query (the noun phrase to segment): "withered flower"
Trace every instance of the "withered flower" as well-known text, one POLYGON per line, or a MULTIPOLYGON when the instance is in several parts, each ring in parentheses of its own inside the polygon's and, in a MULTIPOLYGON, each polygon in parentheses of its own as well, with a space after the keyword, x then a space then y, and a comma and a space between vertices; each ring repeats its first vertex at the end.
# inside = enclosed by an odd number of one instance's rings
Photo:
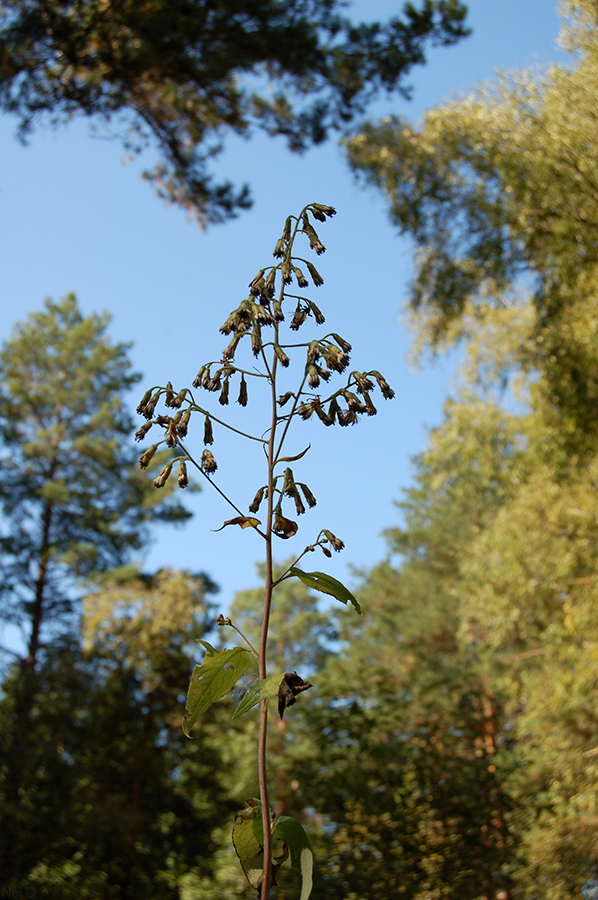
POLYGON ((282 258, 284 254, 285 246, 285 242, 282 237, 277 241, 275 248, 272 255, 276 258, 282 258))
POLYGON ((156 488, 160 488, 164 487, 171 473, 172 469, 173 463, 168 463, 160 473, 154 480, 154 485, 156 488))
POLYGON ((184 460, 180 460, 179 463, 177 482, 180 488, 186 488, 188 485, 188 478, 186 464, 184 460))
POLYGON ((150 389, 145 392, 145 393, 136 410, 137 414, 145 414, 145 408, 150 399, 152 395, 152 390, 150 389))
POLYGON ((172 384, 169 380, 166 387, 165 398, 165 406, 172 407, 175 396, 172 384))
POLYGON ((274 344, 275 353, 282 366, 286 369, 289 365, 291 361, 280 345, 274 344))
POLYGON ((335 551, 340 552, 345 546, 343 541, 336 537, 333 533, 328 530, 324 529, 323 532, 335 551))
POLYGON ((317 305, 312 301, 308 301, 308 302, 317 324, 323 324, 325 321, 325 317, 317 305))
POLYGON ((309 506, 311 508, 315 507, 317 504, 316 498, 314 496, 308 486, 303 483, 298 483, 298 487, 300 487, 309 506))
POLYGON ((310 343, 308 348, 307 355, 307 359, 308 363, 316 363, 321 354, 320 345, 319 341, 315 340, 310 343))
POLYGON ((256 322, 253 327, 251 339, 252 347, 252 351, 254 356, 258 356, 262 348, 261 331, 260 325, 256 322))
POLYGON ((176 425, 173 419, 168 424, 166 434, 166 445, 171 448, 176 446, 177 442, 177 434, 176 425))
POLYGON ((214 439, 213 434, 211 418, 206 414, 204 425, 204 444, 213 444, 214 439))
POLYGON ((394 391, 388 384, 382 375, 377 371, 373 370, 371 374, 376 378, 379 387, 385 399, 392 399, 395 395, 394 391))
POLYGON ((142 470, 148 468, 149 464, 155 453, 160 443, 156 443, 149 447, 139 458, 139 465, 142 470))
POLYGON ((143 424, 135 433, 135 440, 141 441, 152 427, 154 423, 150 421, 143 424))
POLYGON ((324 281, 320 274, 310 261, 306 261, 306 264, 315 287, 323 286, 324 281))
POLYGON ((265 486, 259 489, 256 494, 252 502, 248 507, 249 511, 253 513, 257 513, 263 499, 266 488, 265 486))
POLYGON ((217 469, 217 464, 215 459, 211 452, 207 449, 204 449, 201 459, 201 466, 204 471, 209 474, 215 472, 217 469))
POLYGON ((332 333, 332 336, 341 349, 346 353, 350 353, 352 349, 352 345, 336 333, 332 333))
POLYGON ((279 397, 277 401, 278 405, 282 407, 283 406, 287 403, 290 398, 294 396, 293 391, 289 391, 279 397))
POLYGON ((242 407, 246 407, 248 400, 247 385, 243 374, 241 374, 241 379, 239 391, 238 402, 242 407))
POLYGON ((219 403, 222 405, 228 405, 229 399, 229 378, 225 378, 219 398, 219 403))
POLYGON ((309 286, 309 283, 302 271, 299 267, 294 266, 293 270, 295 274, 299 288, 305 288, 309 286))
POLYGON ((180 420, 177 424, 177 432, 181 438, 187 435, 188 424, 190 419, 191 414, 191 410, 186 410, 183 414, 180 420))
POLYGON ((300 302, 298 303, 290 325, 291 330, 298 330, 305 321, 308 313, 308 309, 303 307, 300 302))

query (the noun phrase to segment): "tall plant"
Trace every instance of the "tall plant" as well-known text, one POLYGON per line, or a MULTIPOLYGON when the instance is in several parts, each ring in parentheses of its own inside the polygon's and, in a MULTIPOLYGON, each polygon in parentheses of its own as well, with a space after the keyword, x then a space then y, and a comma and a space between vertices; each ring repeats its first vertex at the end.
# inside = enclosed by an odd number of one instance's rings
POLYGON ((189 387, 176 392, 171 383, 146 391, 137 411, 147 419, 135 436, 141 440, 157 424, 165 435, 141 454, 140 465, 146 469, 162 442, 175 453, 153 482, 158 489, 164 486, 177 465, 179 487, 188 484, 187 465, 193 465, 233 509, 237 515, 223 523, 253 530, 264 541, 266 578, 260 640, 257 649, 223 614, 216 619, 220 625, 234 628, 245 645, 219 651, 205 641, 199 641, 207 652, 202 663, 195 668, 190 684, 183 728, 188 737, 195 722, 215 701, 227 694, 244 674, 257 662, 258 677, 242 698, 232 716, 237 717, 260 705, 258 751, 259 800, 252 800, 236 816, 232 840, 249 883, 266 900, 281 865, 298 869, 302 879, 301 900, 310 896, 312 878, 312 856, 307 837, 300 823, 287 816, 274 816, 270 809, 266 748, 269 699, 276 699, 280 716, 310 684, 295 672, 268 674, 267 661, 269 621, 275 591, 285 580, 297 578, 310 588, 328 594, 361 612, 358 601, 342 583, 319 571, 307 572, 297 566, 303 557, 319 548, 327 558, 345 545, 332 531, 325 529, 275 577, 273 558, 273 539, 291 540, 298 532, 297 518, 317 502, 308 485, 296 480, 292 465, 304 457, 310 447, 285 456, 292 421, 316 418, 326 426, 355 424, 360 416, 377 414, 371 395, 377 385, 386 400, 395 395, 379 371, 350 371, 343 384, 323 399, 313 391, 327 387, 333 375, 342 375, 349 369, 351 345, 334 331, 299 343, 294 336, 310 320, 321 326, 325 320, 320 308, 302 292, 311 285, 317 288, 324 282, 312 261, 295 255, 295 242, 303 237, 318 256, 326 250, 314 227, 336 213, 331 206, 311 203, 297 216, 289 216, 274 249, 275 264, 260 269, 250 283, 250 294, 230 314, 219 331, 231 339, 220 360, 203 364, 193 383, 194 390, 218 393, 221 406, 228 406, 231 384, 238 383, 238 402, 242 408, 248 404, 248 383, 254 382, 266 390, 270 403, 269 420, 261 436, 238 429, 203 406, 189 387), (265 457, 265 481, 258 489, 246 515, 213 480, 218 466, 211 450, 214 423, 262 445, 265 457), (200 455, 190 451, 185 442, 191 417, 203 417, 203 450, 200 455), (292 389, 283 391, 282 374, 296 356, 300 367, 292 389), (235 362, 241 344, 249 345, 258 365, 247 369, 235 362), (159 401, 163 401, 169 412, 155 415, 159 401), (260 508, 266 509, 263 521, 257 518, 260 508))

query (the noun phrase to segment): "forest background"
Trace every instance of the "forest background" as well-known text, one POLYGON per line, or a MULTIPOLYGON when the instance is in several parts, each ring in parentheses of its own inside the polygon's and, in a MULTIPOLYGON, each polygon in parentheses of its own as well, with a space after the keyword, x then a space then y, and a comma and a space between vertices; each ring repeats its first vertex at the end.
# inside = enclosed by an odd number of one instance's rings
MULTIPOLYGON (((354 561, 371 564, 359 581, 359 595, 369 612, 363 620, 331 619, 306 591, 295 589, 273 623, 282 662, 309 672, 319 687, 275 738, 278 793, 285 805, 312 821, 319 864, 314 896, 354 899, 381 893, 418 898, 590 897, 596 860, 595 765, 596 753, 595 526, 595 251, 594 126, 596 6, 575 4, 588 15, 575 32, 572 73, 565 69, 506 79, 501 89, 432 111, 418 128, 391 119, 367 127, 346 146, 351 164, 387 199, 394 224, 413 238, 419 248, 410 299, 419 346, 439 351, 457 347, 462 377, 416 464, 414 484, 403 495, 401 524, 387 533, 390 556, 375 566, 362 537, 394 520, 371 506, 368 469, 383 471, 384 503, 397 489, 397 422, 364 445, 327 445, 326 455, 348 455, 347 470, 334 466, 344 490, 322 484, 319 499, 356 530, 354 561)), ((98 363, 78 351, 91 344, 122 387, 130 377, 125 350, 106 339, 106 321, 82 316, 73 299, 49 307, 4 352, 3 458, 4 554, 3 607, 14 624, 15 584, 31 588, 25 511, 34 496, 47 504, 73 500, 89 511, 89 534, 96 532, 94 486, 128 493, 126 522, 114 516, 93 553, 93 539, 69 544, 69 513, 61 522, 64 556, 53 611, 62 627, 38 648, 26 747, 20 746, 18 669, 8 667, 2 704, 4 772, 20 770, 19 798, 6 778, 5 859, 11 860, 11 882, 52 896, 156 896, 236 896, 240 889, 233 860, 215 850, 221 825, 217 808, 252 794, 249 772, 236 764, 250 736, 214 718, 190 746, 179 737, 180 698, 192 660, 191 640, 207 628, 210 577, 219 580, 206 528, 178 535, 177 546, 193 543, 193 556, 152 558, 153 566, 184 565, 194 576, 163 570, 149 577, 113 568, 142 543, 144 524, 158 513, 139 477, 114 478, 135 456, 123 440, 129 413, 111 378, 89 385, 98 363), (42 359, 58 333, 63 367, 81 358, 80 373, 79 409, 82 445, 94 471, 72 458, 72 476, 48 494, 48 478, 31 466, 34 440, 16 427, 27 401, 17 365, 28 351, 42 359), (113 572, 97 586, 79 628, 72 578, 102 573, 113 572), (104 443, 84 447, 91 412, 106 430, 104 443)), ((387 342, 389 358, 397 359, 398 331, 390 327, 396 310, 397 249, 387 233, 382 253, 371 247, 371 230, 356 206, 339 236, 324 290, 338 291, 337 275, 353 263, 339 295, 339 311, 366 342, 387 342), (387 323, 377 316, 378 297, 385 300, 387 323), (367 262, 361 279, 354 272, 361 253, 367 262)), ((151 317, 153 381, 197 352, 186 349, 192 307, 201 307, 202 330, 213 334, 222 317, 221 302, 232 267, 226 257, 210 285, 203 265, 195 263, 194 302, 181 305, 181 268, 172 265, 155 314, 140 302, 131 333, 139 343, 151 317)), ((244 215, 224 226, 230 255, 252 278, 261 227, 245 240, 244 215)), ((280 170, 292 205, 298 188, 321 186, 316 156, 301 161, 309 175, 293 176, 290 157, 280 170)), ((232 610, 251 634, 256 597, 252 590, 237 595, 232 610)), ((111 265, 106 250, 84 265, 86 282, 111 265)), ((405 382, 394 377, 406 429, 410 427, 405 382)), ((175 258, 167 227, 160 225, 160 254, 175 258)), ((161 511, 170 520, 185 517, 171 496, 161 511)), ((277 198, 263 207, 280 219, 291 210, 277 198)), ((161 259, 145 243, 139 270, 161 259)), ((438 404, 446 398, 446 368, 435 385, 438 404)), ((201 519, 223 517, 203 507, 207 491, 198 496, 201 519)), ((35 603, 23 595, 24 622, 30 624, 35 603)), ((89 212, 77 204, 80 236, 89 212)), ((240 572, 248 552, 234 548, 240 572)), ((441 53, 468 53, 464 42, 441 53)), ((211 241, 216 228, 192 242, 211 241)), ((125 229, 117 209, 110 221, 125 229)), ((43 380, 35 402, 45 404, 43 380)))

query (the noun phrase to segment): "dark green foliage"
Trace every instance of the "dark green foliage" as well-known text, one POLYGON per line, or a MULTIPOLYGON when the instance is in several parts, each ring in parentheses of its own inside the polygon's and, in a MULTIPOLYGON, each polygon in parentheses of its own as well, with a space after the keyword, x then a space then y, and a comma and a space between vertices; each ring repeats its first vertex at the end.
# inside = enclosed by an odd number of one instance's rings
POLYGON ((58 124, 79 113, 117 127, 128 149, 139 150, 151 137, 159 147, 162 162, 147 176, 156 183, 159 195, 189 208, 202 223, 221 221, 250 204, 247 186, 238 191, 230 182, 214 183, 208 172, 209 159, 219 150, 222 135, 229 131, 246 134, 254 124, 272 135, 284 135, 292 149, 301 150, 323 141, 331 130, 345 129, 380 89, 405 91, 401 82, 413 65, 425 62, 424 49, 427 44, 451 45, 469 32, 464 28, 465 8, 458 0, 425 0, 416 6, 407 2, 402 15, 386 23, 356 24, 342 15, 340 0, 267 0, 150 0, 144 3, 128 0, 115 4, 94 0, 80 2, 9 0, 0 11, 0 108, 18 115, 20 133, 24 136, 42 119, 58 124))

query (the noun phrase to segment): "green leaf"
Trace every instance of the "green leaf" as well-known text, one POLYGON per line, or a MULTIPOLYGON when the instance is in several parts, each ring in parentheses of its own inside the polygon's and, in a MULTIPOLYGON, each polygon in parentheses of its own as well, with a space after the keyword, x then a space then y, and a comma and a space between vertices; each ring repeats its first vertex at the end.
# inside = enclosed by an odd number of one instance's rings
POLYGON ((289 854, 281 864, 299 871, 302 881, 300 900, 306 900, 310 896, 313 884, 313 855, 307 834, 299 822, 291 817, 282 816, 277 819, 273 835, 273 841, 281 841, 288 848, 289 854))
POLYGON ((284 672, 255 682, 248 690, 243 697, 234 711, 231 718, 234 719, 246 713, 263 699, 271 697, 277 697, 281 682, 284 677, 284 672))
MULTIPOLYGON (((237 812, 232 834, 233 845, 241 863, 245 876, 252 887, 259 891, 263 877, 263 826, 260 801, 255 799, 249 799, 245 808, 237 812)), ((274 832, 272 840, 272 883, 276 885, 276 875, 279 868, 291 865, 290 846, 283 834, 279 835, 274 832)), ((306 900, 309 895, 302 892, 301 900, 306 900)), ((296 838, 293 844, 298 844, 296 838)))
POLYGON ((331 595, 344 604, 351 604, 359 615, 363 614, 361 608, 357 599, 342 583, 330 576, 320 572, 306 573, 296 567, 291 567, 289 571, 289 577, 293 576, 298 578, 307 586, 321 592, 331 595))
POLYGON ((197 720, 212 704, 225 695, 252 664, 252 657, 246 649, 238 647, 217 651, 207 642, 199 641, 206 649, 206 655, 202 664, 195 667, 188 690, 185 714, 183 720, 183 733, 190 738, 190 730, 197 720))

